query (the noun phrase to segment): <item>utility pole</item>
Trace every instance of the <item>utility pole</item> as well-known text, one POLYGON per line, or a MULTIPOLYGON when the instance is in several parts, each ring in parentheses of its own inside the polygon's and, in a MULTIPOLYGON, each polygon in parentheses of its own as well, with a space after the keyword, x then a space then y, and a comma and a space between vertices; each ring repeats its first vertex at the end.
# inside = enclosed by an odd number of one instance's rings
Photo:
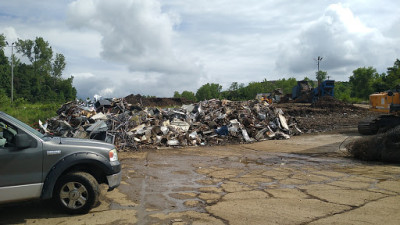
POLYGON ((318 56, 317 59, 313 59, 317 61, 317 63, 318 73, 320 71, 320 67, 319 69, 320 65, 320 61, 322 61, 323 57, 318 56))
POLYGON ((317 67, 318 71, 317 72, 318 86, 320 85, 320 81, 318 77, 320 72, 320 62, 322 61, 323 57, 319 56, 318 55, 317 59, 313 59, 316 61, 317 61, 317 67))
POLYGON ((7 47, 11 47, 11 104, 13 101, 13 88, 14 90, 13 85, 14 87, 13 82, 14 77, 13 70, 14 66, 13 63, 14 59, 13 54, 13 48, 15 43, 13 42, 10 46, 6 40, 6 44, 9 46, 7 47))

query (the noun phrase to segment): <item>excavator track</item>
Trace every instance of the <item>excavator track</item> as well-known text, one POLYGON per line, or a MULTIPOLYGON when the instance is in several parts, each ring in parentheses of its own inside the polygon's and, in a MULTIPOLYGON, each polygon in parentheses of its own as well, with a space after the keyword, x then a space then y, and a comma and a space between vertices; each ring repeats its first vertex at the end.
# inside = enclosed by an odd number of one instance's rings
POLYGON ((364 120, 363 120, 358 123, 358 131, 360 134, 367 135, 372 135, 377 133, 379 129, 378 125, 377 127, 376 119, 378 118, 369 118, 364 120))
POLYGON ((382 115, 374 118, 370 118, 360 121, 358 125, 358 131, 360 134, 367 135, 371 135, 384 132, 399 125, 400 125, 400 118, 399 116, 389 115, 382 115))

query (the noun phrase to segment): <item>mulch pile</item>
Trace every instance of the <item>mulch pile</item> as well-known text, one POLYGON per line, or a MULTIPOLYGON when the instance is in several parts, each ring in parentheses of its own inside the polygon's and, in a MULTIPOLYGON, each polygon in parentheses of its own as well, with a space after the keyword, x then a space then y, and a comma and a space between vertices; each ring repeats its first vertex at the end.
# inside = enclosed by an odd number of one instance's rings
POLYGON ((326 96, 319 98, 319 100, 311 104, 311 108, 318 109, 323 109, 330 112, 334 112, 345 113, 359 111, 366 111, 361 108, 353 105, 354 104, 347 103, 334 98, 331 96, 326 96))
POLYGON ((370 161, 400 162, 400 126, 398 126, 384 133, 372 136, 365 137, 356 140, 348 144, 346 147, 349 153, 354 157, 358 159, 370 161))
POLYGON ((139 95, 140 94, 136 95, 130 94, 132 95, 129 95, 124 98, 127 103, 130 104, 135 105, 139 105, 143 107, 166 107, 181 106, 185 104, 189 104, 193 103, 192 101, 182 98, 162 98, 150 97, 146 97, 139 95))
POLYGON ((307 133, 322 132, 328 131, 341 128, 356 127, 360 120, 372 115, 376 114, 367 110, 369 109, 359 107, 352 104, 346 103, 329 96, 320 98, 317 102, 311 103, 291 103, 277 104, 277 107, 281 108, 288 115, 295 118, 298 126, 301 130, 307 133))

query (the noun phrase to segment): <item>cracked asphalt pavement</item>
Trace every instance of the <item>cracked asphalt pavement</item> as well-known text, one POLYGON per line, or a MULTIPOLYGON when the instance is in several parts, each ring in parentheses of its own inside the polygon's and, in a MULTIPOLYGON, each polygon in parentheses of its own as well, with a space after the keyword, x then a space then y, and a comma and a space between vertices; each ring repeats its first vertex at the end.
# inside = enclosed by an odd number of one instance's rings
POLYGON ((400 165, 357 161, 348 157, 344 148, 345 143, 358 137, 354 128, 328 133, 297 136, 287 140, 267 141, 242 145, 153 150, 137 152, 121 153, 120 157, 123 164, 123 180, 120 187, 111 192, 106 192, 106 187, 102 188, 101 204, 86 215, 74 216, 63 214, 53 208, 51 202, 30 202, 0 207, 0 224, 172 224, 176 225, 191 224, 377 224, 397 224, 400 219, 400 165))

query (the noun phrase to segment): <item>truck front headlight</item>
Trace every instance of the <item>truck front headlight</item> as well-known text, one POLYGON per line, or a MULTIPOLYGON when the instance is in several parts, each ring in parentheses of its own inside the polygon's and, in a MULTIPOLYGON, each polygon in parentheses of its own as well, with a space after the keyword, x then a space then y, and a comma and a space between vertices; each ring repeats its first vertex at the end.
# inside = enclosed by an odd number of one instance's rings
POLYGON ((116 161, 118 160, 118 156, 117 151, 116 149, 113 149, 109 151, 109 158, 111 162, 116 161))

